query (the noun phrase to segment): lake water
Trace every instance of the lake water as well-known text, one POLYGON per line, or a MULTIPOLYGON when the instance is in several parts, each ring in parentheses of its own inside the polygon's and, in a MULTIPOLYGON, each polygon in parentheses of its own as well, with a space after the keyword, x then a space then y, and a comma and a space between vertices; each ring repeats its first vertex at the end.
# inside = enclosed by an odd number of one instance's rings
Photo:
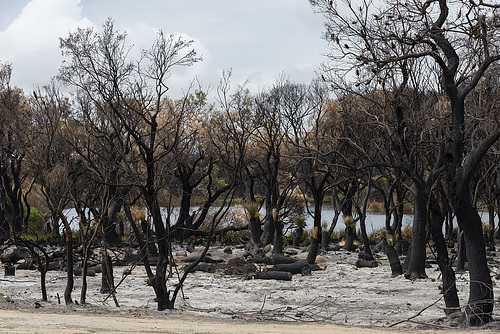
MULTIPOLYGON (((368 214, 366 221, 366 225, 367 233, 369 234, 373 231, 379 230, 385 227, 385 215, 381 214, 368 214)), ((64 213, 69 221, 73 231, 77 231, 79 227, 78 220, 78 216, 74 208, 64 210, 64 213)), ((335 213, 332 206, 324 206, 322 210, 322 223, 326 223, 329 228, 335 213)), ((403 219, 403 226, 405 226, 412 223, 413 215, 405 215, 403 219)), ((308 229, 313 228, 313 218, 307 214, 306 219, 306 225, 308 229)), ((340 218, 335 229, 336 232, 342 231, 345 227, 341 218, 340 218)), ((177 219, 179 210, 177 207, 172 212, 171 220, 174 221, 177 219)), ((243 212, 241 207, 234 207, 233 211, 239 210, 243 212)), ((265 210, 261 209, 260 213, 262 218, 265 214, 265 210)), ((193 207, 191 211, 197 210, 199 207, 193 207)), ((164 215, 166 218, 166 210, 164 210, 164 215)), ((359 228, 359 222, 356 227, 359 228)), ((215 211, 218 208, 214 208, 215 211)))
MULTIPOLYGON (((368 234, 375 231, 385 228, 385 215, 381 214, 368 214, 366 221, 366 229, 368 234)), ((326 223, 328 227, 330 227, 335 213, 332 206, 325 205, 322 210, 322 223, 326 223)), ((71 224, 73 232, 74 231, 78 230, 78 217, 74 209, 67 209, 63 211, 71 224)), ((411 225, 413 221, 413 215, 403 215, 403 230, 406 225, 411 225)), ((344 230, 345 226, 341 217, 339 218, 335 230, 337 232, 344 230)), ((311 229, 313 226, 313 218, 307 214, 306 219, 306 228, 311 229)), ((174 208, 172 212, 171 220, 175 222, 175 221, 178 216, 179 208, 174 208)), ((483 223, 488 222, 488 214, 485 212, 480 212, 483 223)), ((236 206, 231 209, 242 214, 244 209, 242 207, 236 206)), ((262 218, 264 215, 266 210, 261 209, 260 213, 262 218)), ((199 207, 192 207, 192 211, 199 209, 199 207)), ((163 212, 166 218, 166 208, 163 212)), ((359 222, 355 228, 359 229, 359 222)), ((496 216, 495 220, 498 224, 498 219, 496 216)), ((284 226, 286 230, 288 224, 284 226)), ((218 209, 216 206, 214 210, 218 209)))

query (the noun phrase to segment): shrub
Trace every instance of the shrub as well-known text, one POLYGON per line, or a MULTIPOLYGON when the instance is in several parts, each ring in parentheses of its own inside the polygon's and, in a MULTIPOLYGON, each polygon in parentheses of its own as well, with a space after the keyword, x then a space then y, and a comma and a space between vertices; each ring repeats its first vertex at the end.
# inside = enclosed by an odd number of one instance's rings
POLYGON ((344 223, 346 227, 351 227, 354 231, 356 227, 356 222, 352 216, 344 216, 343 219, 344 219, 344 223))
POLYGON ((406 225, 403 229, 401 235, 403 240, 407 240, 410 241, 412 237, 412 226, 410 225, 406 225))
MULTIPOLYGON (((31 207, 29 216, 28 221, 28 228, 31 233, 39 234, 40 233, 44 233, 44 226, 46 221, 48 220, 49 215, 50 214, 41 212, 35 207, 31 207)), ((24 213, 26 216, 27 212, 27 208, 25 207, 24 207, 24 213)))
POLYGON ((483 234, 489 235, 489 234, 491 230, 491 225, 487 224, 488 223, 483 223, 482 226, 483 234))

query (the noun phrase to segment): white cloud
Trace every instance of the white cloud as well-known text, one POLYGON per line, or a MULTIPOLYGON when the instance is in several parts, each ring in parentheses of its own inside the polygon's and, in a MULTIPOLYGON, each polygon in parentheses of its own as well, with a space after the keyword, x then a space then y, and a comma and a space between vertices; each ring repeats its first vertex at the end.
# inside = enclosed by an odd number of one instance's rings
POLYGON ((81 17, 80 0, 31 0, 22 10, 19 15, 5 30, 0 32, 0 60, 12 63, 13 69, 12 84, 17 85, 26 90, 30 90, 35 84, 46 84, 52 76, 56 75, 62 58, 59 48, 59 38, 67 35, 69 31, 74 30, 78 27, 93 26, 89 20, 81 17))
POLYGON ((84 27, 93 26, 99 29, 106 18, 112 17, 118 30, 127 32, 127 41, 133 48, 130 57, 137 59, 141 49, 150 47, 155 37, 155 32, 161 28, 166 35, 178 31, 187 39, 195 41, 194 48, 205 60, 190 67, 175 69, 170 79, 171 92, 178 97, 181 91, 186 89, 194 77, 199 77, 204 85, 218 85, 221 71, 233 68, 233 86, 249 81, 249 86, 254 92, 272 85, 281 73, 289 76, 292 81, 309 83, 318 65, 323 59, 320 54, 324 49, 324 43, 321 39, 322 17, 313 14, 307 0, 256 0, 236 3, 232 0, 207 1, 203 0, 182 1, 172 0, 141 0, 141 6, 135 0, 30 0, 11 24, 2 23, 0 27, 6 27, 4 31, 0 31, 0 61, 10 61, 13 65, 13 83, 30 92, 34 84, 44 84, 57 73, 62 60, 59 44, 59 37, 65 37, 79 26, 84 27))

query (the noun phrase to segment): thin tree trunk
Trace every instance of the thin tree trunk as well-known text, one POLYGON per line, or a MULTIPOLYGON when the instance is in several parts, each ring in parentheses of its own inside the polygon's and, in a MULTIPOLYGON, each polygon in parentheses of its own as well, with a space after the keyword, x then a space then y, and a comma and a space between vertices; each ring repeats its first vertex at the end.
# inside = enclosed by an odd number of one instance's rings
POLYGON ((142 237, 139 229, 137 225, 133 219, 132 214, 128 205, 127 204, 124 208, 127 218, 133 230, 140 248, 140 258, 143 262, 147 274, 150 281, 154 276, 154 275, 151 269, 148 257, 147 247, 147 243, 145 243, 142 237))
POLYGON ((442 274, 442 294, 443 292, 446 307, 444 311, 447 316, 460 310, 460 304, 457 292, 455 273, 452 268, 452 264, 449 259, 447 246, 442 231, 444 219, 442 212, 437 203, 437 199, 431 196, 430 204, 431 216, 431 223, 430 228, 437 253, 437 261, 442 274))
POLYGON ((412 228, 411 253, 408 255, 409 259, 407 271, 405 273, 405 277, 414 279, 427 278, 425 270, 426 252, 426 236, 427 214, 427 196, 421 186, 415 184, 414 218, 412 228))
POLYGON ((319 232, 317 228, 313 228, 312 233, 312 238, 310 247, 306 260, 306 262, 310 264, 314 264, 315 262, 319 247, 319 243, 318 236, 319 232))

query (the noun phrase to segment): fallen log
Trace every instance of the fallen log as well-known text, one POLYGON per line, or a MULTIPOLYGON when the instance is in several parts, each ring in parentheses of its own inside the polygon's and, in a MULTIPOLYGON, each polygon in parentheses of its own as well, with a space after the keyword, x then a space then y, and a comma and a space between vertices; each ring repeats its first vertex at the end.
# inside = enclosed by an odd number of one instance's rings
POLYGON ((300 260, 293 263, 289 263, 277 264, 273 266, 270 270, 273 271, 281 271, 288 272, 292 274, 299 274, 307 275, 311 273, 311 271, 320 270, 322 269, 317 265, 308 263, 304 260, 300 260))
POLYGON ((370 268, 378 267, 378 262, 375 260, 368 260, 358 259, 355 264, 357 268, 365 267, 370 268))
POLYGON ((300 261, 298 259, 287 256, 277 254, 273 254, 271 257, 271 262, 273 265, 284 264, 290 264, 295 263, 300 261))
POLYGON ((292 279, 292 275, 290 272, 280 271, 266 271, 264 272, 260 272, 254 275, 254 279, 269 279, 280 280, 289 281, 292 279))
POLYGON ((198 271, 210 273, 215 273, 216 271, 216 267, 214 264, 206 263, 200 263, 194 267, 191 272, 196 272, 198 271))

